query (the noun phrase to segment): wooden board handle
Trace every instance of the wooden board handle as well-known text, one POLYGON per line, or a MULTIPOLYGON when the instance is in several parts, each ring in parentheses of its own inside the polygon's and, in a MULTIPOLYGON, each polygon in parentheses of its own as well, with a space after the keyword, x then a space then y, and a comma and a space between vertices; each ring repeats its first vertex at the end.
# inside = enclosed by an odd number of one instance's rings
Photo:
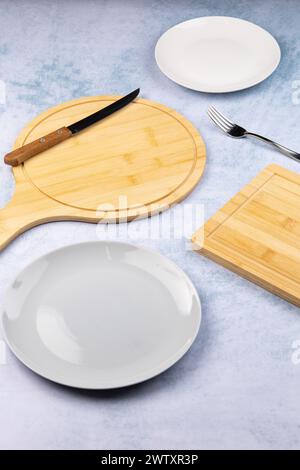
POLYGON ((0 209, 0 251, 6 247, 8 243, 14 239, 28 228, 36 225, 34 219, 34 214, 29 212, 30 207, 26 205, 20 206, 20 200, 13 198, 6 207, 0 209))
POLYGON ((72 132, 66 127, 63 127, 51 133, 19 148, 5 155, 4 160, 6 164, 13 166, 17 166, 24 162, 30 158, 46 150, 67 139, 72 136, 72 132))
POLYGON ((56 210, 61 208, 56 202, 44 196, 28 182, 23 182, 18 185, 12 198, 6 206, 0 209, 0 252, 12 240, 25 231, 35 226, 45 222, 50 222, 56 220, 60 220, 59 211, 56 210))

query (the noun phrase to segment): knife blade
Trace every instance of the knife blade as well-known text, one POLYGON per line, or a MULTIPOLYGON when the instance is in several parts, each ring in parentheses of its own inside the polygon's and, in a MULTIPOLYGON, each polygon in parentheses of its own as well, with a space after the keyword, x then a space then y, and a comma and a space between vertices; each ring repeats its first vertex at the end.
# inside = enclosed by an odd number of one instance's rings
POLYGON ((139 88, 118 100, 94 113, 68 126, 63 127, 52 132, 34 141, 6 154, 4 158, 5 163, 12 166, 17 166, 34 156, 58 144, 90 126, 98 122, 124 107, 134 100, 139 95, 140 90, 139 88))

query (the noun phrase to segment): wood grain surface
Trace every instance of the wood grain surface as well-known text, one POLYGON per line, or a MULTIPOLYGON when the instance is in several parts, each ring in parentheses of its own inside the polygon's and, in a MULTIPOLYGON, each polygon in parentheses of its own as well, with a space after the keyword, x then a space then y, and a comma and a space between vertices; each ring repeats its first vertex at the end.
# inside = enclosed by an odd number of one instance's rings
MULTIPOLYGON (((35 225, 56 220, 78 220, 92 222, 126 222, 138 217, 147 217, 167 209, 187 196, 199 181, 204 171, 206 156, 204 143, 195 127, 177 112, 165 106, 148 100, 139 99, 102 121, 54 147, 48 149, 19 166, 13 168, 16 184, 15 194, 8 206, 0 211, 0 249, 21 232, 35 225)), ((41 114, 22 131, 16 141, 14 149, 19 148, 92 113, 120 98, 119 96, 100 96, 83 98, 64 103, 41 114)))
POLYGON ((208 221, 193 237, 195 249, 205 256, 215 261, 296 305, 300 307, 300 175, 287 170, 277 165, 270 165, 208 221))

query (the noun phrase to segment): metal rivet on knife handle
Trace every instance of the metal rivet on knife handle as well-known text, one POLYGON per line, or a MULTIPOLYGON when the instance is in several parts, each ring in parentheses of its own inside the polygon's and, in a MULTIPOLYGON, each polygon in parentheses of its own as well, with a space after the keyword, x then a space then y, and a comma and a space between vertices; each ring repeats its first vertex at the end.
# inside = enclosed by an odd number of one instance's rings
POLYGON ((118 100, 88 116, 72 124, 67 127, 63 127, 45 136, 41 137, 35 141, 25 145, 5 155, 4 160, 6 164, 13 166, 17 166, 24 162, 28 159, 56 145, 88 127, 105 118, 132 102, 138 95, 140 90, 137 89, 118 100))
POLYGON ((66 127, 64 127, 34 141, 23 146, 5 155, 4 160, 6 164, 13 166, 17 166, 24 162, 30 158, 44 151, 71 137, 73 133, 66 127))

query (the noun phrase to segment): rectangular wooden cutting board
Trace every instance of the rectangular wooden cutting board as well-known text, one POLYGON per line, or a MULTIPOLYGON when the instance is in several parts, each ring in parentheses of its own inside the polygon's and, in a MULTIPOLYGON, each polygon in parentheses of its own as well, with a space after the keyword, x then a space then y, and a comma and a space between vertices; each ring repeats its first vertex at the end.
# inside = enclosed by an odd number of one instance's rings
POLYGON ((285 169, 277 165, 271 165, 267 167, 219 211, 199 230, 194 235, 192 240, 196 251, 213 260, 277 295, 300 307, 300 175, 285 169))

